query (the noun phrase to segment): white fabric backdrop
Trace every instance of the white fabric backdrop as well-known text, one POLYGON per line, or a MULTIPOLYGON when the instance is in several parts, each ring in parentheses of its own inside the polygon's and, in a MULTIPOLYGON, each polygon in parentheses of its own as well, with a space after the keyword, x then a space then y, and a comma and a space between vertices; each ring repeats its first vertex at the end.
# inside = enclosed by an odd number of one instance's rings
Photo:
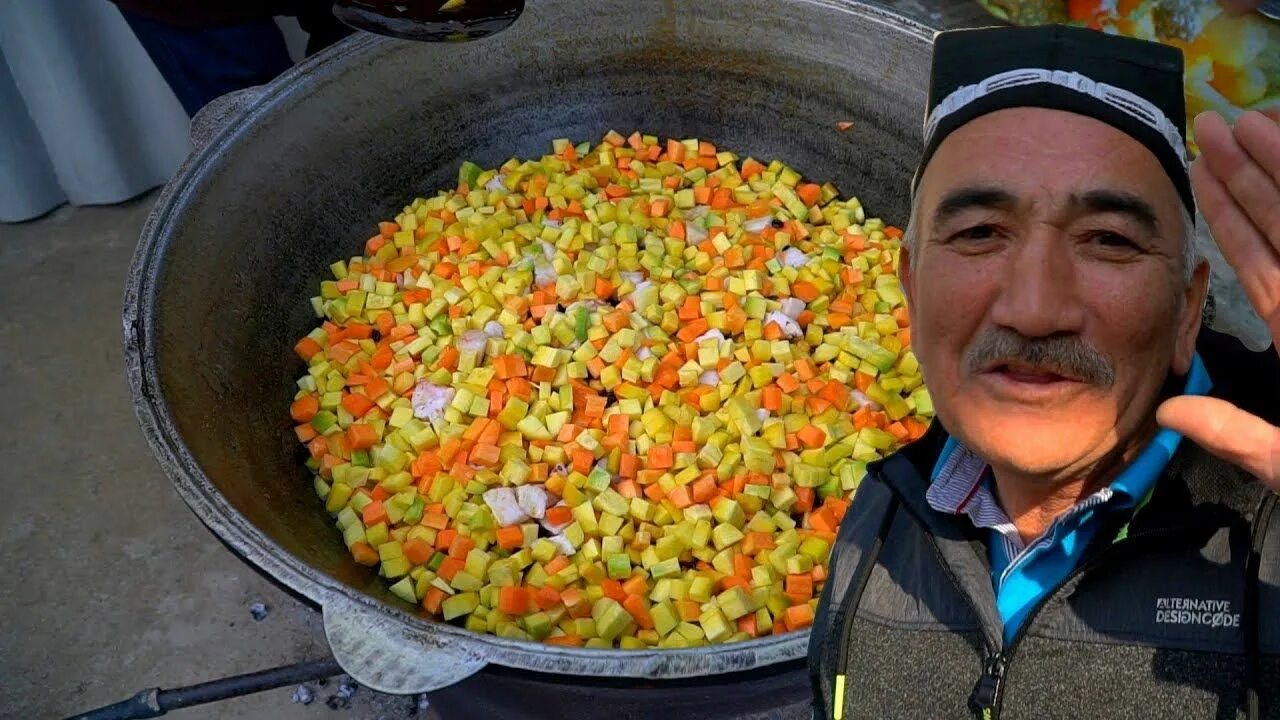
POLYGON ((0 221, 13 222, 35 217, 65 202, 89 204, 117 203, 165 182, 189 153, 188 117, 114 5, 104 0, 0 0, 0 201, 0 221))

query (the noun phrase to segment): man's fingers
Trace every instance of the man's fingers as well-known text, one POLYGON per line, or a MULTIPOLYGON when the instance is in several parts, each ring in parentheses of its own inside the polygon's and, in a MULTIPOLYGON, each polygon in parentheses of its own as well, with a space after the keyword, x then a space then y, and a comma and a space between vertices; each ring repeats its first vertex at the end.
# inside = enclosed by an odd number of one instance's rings
MULTIPOLYGON (((1280 125, 1261 113, 1253 111, 1242 114, 1236 121, 1233 131, 1234 138, 1251 159, 1272 181, 1276 187, 1280 189, 1280 125)), ((1280 232, 1268 237, 1275 250, 1280 251, 1280 232)))
MULTIPOLYGON (((1259 231, 1270 249, 1274 252, 1280 249, 1280 190, 1274 177, 1247 152, 1226 122, 1217 113, 1201 113, 1195 120, 1196 139, 1202 151, 1200 161, 1206 163, 1212 173, 1228 190, 1231 196, 1259 231)), ((1257 132, 1258 128, 1252 128, 1250 134, 1261 145, 1267 145, 1267 132, 1257 132)), ((1271 130, 1280 131, 1273 126, 1271 130)))
POLYGON ((1212 236, 1235 271, 1256 312, 1270 325, 1273 335, 1280 333, 1280 287, 1275 280, 1280 274, 1280 259, 1243 211, 1235 202, 1227 189, 1201 158, 1192 165, 1191 178, 1200 210, 1208 222, 1212 236))
POLYGON ((1176 431, 1212 453, 1260 478, 1274 490, 1280 491, 1280 429, 1218 398, 1194 396, 1179 396, 1163 402, 1157 410, 1157 421, 1160 425, 1176 431))
POLYGON ((1233 132, 1235 138, 1248 155, 1280 185, 1280 125, 1258 111, 1249 111, 1242 114, 1236 121, 1233 132))

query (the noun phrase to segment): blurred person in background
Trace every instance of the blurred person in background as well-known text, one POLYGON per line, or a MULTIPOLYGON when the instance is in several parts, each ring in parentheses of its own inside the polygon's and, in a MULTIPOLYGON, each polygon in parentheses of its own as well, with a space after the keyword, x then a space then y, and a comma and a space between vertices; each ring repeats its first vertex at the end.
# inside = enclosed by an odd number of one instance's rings
POLYGON ((310 56, 348 35, 352 30, 333 17, 329 0, 113 0, 189 115, 193 115, 208 102, 223 94, 268 82, 293 65, 281 30, 273 16, 293 16, 309 37, 305 53, 310 56))

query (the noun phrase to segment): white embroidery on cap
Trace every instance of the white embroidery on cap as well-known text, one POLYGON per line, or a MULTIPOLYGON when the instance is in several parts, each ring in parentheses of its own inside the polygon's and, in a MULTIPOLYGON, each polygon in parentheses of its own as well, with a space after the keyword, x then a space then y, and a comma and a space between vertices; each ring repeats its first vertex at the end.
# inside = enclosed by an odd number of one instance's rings
POLYGON ((924 127, 924 141, 926 145, 930 143, 941 121, 978 99, 1003 90, 1035 84, 1047 83, 1067 88, 1090 96, 1105 104, 1121 111, 1154 130, 1165 138, 1185 168, 1187 164, 1186 146, 1180 126, 1171 121, 1159 108, 1148 100, 1128 90, 1094 80, 1077 72, 1031 68, 1022 68, 991 75, 979 83, 960 87, 952 92, 927 115, 924 127))

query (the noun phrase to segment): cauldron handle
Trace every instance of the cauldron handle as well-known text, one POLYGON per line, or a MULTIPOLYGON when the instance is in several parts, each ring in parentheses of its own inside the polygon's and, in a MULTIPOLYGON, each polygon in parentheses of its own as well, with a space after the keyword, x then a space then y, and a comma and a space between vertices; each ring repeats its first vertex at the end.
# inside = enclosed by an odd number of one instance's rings
POLYGON ((332 652, 339 665, 360 684, 378 691, 395 694, 414 694, 434 691, 454 684, 480 671, 487 663, 456 639, 442 632, 432 632, 428 629, 419 630, 381 617, 373 611, 345 598, 336 596, 323 603, 324 628, 332 652))
POLYGON ((194 151, 198 151, 216 136, 222 129, 233 121, 260 98, 267 88, 264 84, 234 91, 220 96, 212 100, 196 112, 191 122, 190 133, 194 151))

